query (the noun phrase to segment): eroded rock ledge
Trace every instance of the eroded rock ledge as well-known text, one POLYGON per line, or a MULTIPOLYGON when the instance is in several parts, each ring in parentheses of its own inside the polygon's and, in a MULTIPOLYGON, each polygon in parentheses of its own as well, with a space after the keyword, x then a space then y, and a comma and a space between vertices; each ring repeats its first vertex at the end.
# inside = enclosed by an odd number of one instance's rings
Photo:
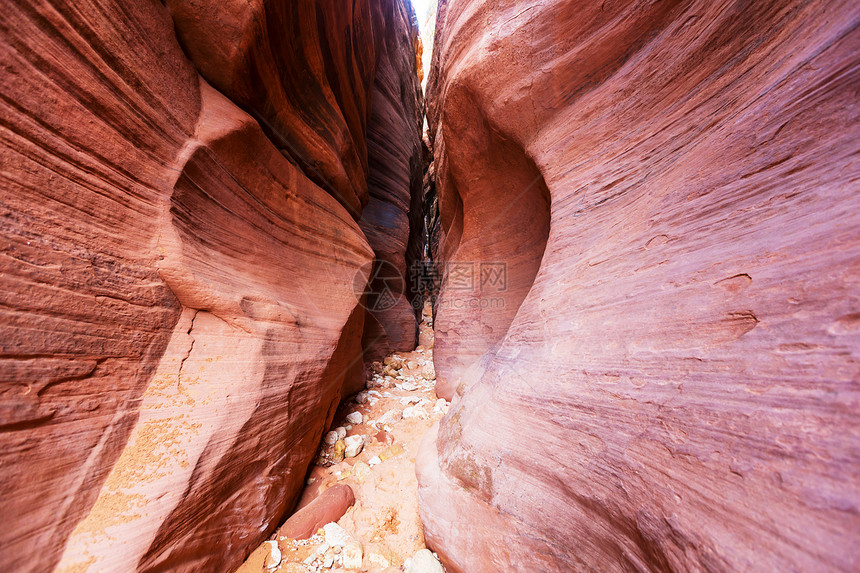
POLYGON ((449 272, 437 305, 436 346, 437 391, 455 402, 419 458, 420 502, 428 545, 438 551, 450 571, 628 571, 855 570, 860 562, 860 401, 860 226, 858 89, 860 78, 857 2, 534 2, 451 0, 440 3, 428 97, 442 223, 439 255, 446 263, 507 263, 507 288, 477 280, 471 290, 449 272), (486 299, 501 299, 495 311, 486 299))
POLYGON ((4 527, 0 535, 0 561, 8 570, 104 570, 189 571, 228 570, 238 565, 294 505, 308 466, 341 398, 362 384, 364 312, 354 296, 354 282, 368 279, 375 254, 357 220, 375 198, 367 183, 376 166, 396 159, 396 197, 398 253, 404 256, 411 231, 402 220, 410 205, 411 166, 420 164, 419 94, 404 88, 381 103, 404 124, 380 124, 374 102, 392 83, 415 84, 415 61, 411 13, 402 0, 335 2, 157 2, 130 0, 122 2, 7 2, 0 25, 0 96, 2 187, 0 202, 2 297, 0 328, 0 474, 4 527), (384 149, 367 143, 396 128, 384 149))

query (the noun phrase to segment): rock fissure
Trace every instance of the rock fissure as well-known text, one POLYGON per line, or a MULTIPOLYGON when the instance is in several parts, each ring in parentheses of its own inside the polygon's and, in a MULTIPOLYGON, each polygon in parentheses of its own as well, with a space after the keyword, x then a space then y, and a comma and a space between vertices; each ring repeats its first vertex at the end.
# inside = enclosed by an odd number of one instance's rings
POLYGON ((195 340, 192 331, 194 327, 194 321, 199 313, 199 310, 194 310, 194 314, 192 315, 188 329, 186 333, 190 341, 187 352, 184 357, 181 358, 178 369, 177 378, 177 385, 180 392, 182 389, 182 370, 186 360, 188 359, 193 351, 195 340))

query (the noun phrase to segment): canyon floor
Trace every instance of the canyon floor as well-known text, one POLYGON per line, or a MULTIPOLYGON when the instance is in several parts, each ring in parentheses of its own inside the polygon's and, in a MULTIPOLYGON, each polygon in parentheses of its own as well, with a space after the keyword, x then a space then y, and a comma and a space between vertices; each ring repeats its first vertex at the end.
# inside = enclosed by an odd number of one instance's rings
MULTIPOLYGON (((425 551, 423 528, 418 513, 415 457, 423 436, 447 411, 448 403, 436 397, 432 354, 433 338, 429 305, 420 328, 420 344, 413 352, 400 352, 389 355, 383 363, 374 363, 367 376, 366 390, 340 404, 330 431, 346 431, 346 444, 364 441, 363 447, 358 454, 333 464, 333 444, 322 443, 319 457, 310 472, 307 486, 298 505, 301 510, 328 489, 339 484, 351 486, 356 501, 336 523, 344 530, 336 529, 334 536, 346 534, 361 545, 362 567, 349 568, 343 545, 331 542, 332 528, 321 529, 308 539, 293 539, 285 534, 289 521, 252 553, 236 573, 284 573, 359 570, 373 572, 414 571, 443 571, 441 565, 425 551), (357 412, 362 416, 362 423, 349 423, 357 420, 357 412)), ((346 455, 353 453, 347 445, 346 455)))

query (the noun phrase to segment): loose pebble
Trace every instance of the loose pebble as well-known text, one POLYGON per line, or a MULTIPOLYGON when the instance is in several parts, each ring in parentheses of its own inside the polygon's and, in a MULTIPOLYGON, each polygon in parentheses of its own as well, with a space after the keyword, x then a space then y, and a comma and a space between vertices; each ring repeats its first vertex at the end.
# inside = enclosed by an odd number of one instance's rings
POLYGON ((439 561, 430 550, 425 548, 420 550, 411 558, 404 563, 404 569, 405 573, 444 573, 444 569, 439 561))
POLYGON ((269 546, 269 554, 265 561, 265 565, 267 569, 273 569, 277 568, 280 564, 282 559, 282 555, 280 550, 276 541, 271 541, 265 541, 269 546))
POLYGON ((368 560, 372 566, 379 568, 386 568, 390 566, 389 560, 382 555, 375 553, 368 553, 368 560))
POLYGON ((426 414, 421 407, 416 405, 417 406, 410 406, 404 409, 401 416, 405 419, 420 418, 426 417, 426 414))
POLYGON ((394 457, 404 452, 404 448, 399 444, 395 444, 384 451, 379 455, 380 460, 383 461, 394 457))
POLYGON ((322 561, 323 567, 330 568, 334 563, 335 555, 332 549, 329 549, 325 554, 322 561))
POLYGON ((353 536, 342 527, 336 523, 332 522, 325 525, 323 528, 325 538, 325 542, 330 546, 338 545, 342 547, 353 540, 353 536))
POLYGON ((354 540, 344 546, 342 552, 342 563, 344 568, 349 569, 359 569, 362 567, 363 555, 363 549, 361 544, 358 541, 354 540))
POLYGON ((370 464, 362 462, 357 462, 353 467, 352 471, 360 483, 365 480, 371 472, 370 464))
POLYGON ((397 410, 389 410, 379 418, 376 423, 377 425, 381 425, 393 423, 397 422, 402 419, 402 415, 401 411, 397 410))
POLYGON ((338 439, 335 443, 333 447, 332 458, 332 463, 338 463, 343 461, 346 447, 345 440, 338 439))
POLYGON ((345 447, 344 456, 347 458, 351 458, 357 456, 362 450, 364 446, 365 440, 364 436, 360 435, 347 436, 344 441, 345 447))

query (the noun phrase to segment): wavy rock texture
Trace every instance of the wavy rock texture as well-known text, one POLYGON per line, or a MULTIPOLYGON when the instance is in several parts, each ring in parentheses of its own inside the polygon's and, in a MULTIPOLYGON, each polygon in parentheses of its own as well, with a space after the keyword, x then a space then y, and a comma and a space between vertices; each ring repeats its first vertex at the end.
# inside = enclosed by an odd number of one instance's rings
POLYGON ((179 40, 201 74, 216 88, 257 119, 273 143, 311 179, 330 193, 357 219, 368 200, 367 180, 368 170, 366 136, 377 57, 385 23, 383 12, 395 2, 316 0, 312 2, 278 2, 262 0, 231 0, 227 2, 165 0, 176 24, 179 40))
MULTIPOLYGON (((0 533, 0 562, 5 570, 217 571, 234 569, 295 504, 309 463, 340 399, 361 384, 364 310, 357 304, 352 283, 368 279, 373 253, 356 221, 367 198, 365 142, 377 56, 390 34, 411 32, 381 25, 389 3, 356 3, 349 14, 320 3, 171 3, 172 13, 158 3, 134 0, 123 2, 6 2, 0 30, 3 71, 0 77, 0 205, 2 289, 0 312, 0 481, 5 528, 0 533)), ((407 117, 419 102, 407 91, 404 113, 407 117)))
POLYGON ((423 306, 419 296, 415 291, 411 273, 423 256, 423 218, 422 205, 423 149, 420 137, 423 123, 423 104, 413 48, 418 37, 408 7, 392 2, 382 19, 388 31, 380 48, 368 129, 369 201, 358 223, 377 256, 367 303, 369 311, 365 320, 364 343, 367 361, 378 360, 395 351, 409 351, 415 348, 418 328, 417 314, 423 306))
POLYGON ((427 539, 451 571, 856 570, 860 564, 860 395, 860 227, 858 90, 860 86, 860 10, 855 2, 533 2, 452 0, 440 6, 428 99, 442 221, 440 255, 449 264, 437 311, 436 353, 439 394, 456 398, 451 410, 421 449, 419 498, 427 539), (508 265, 506 286, 481 274, 497 261, 508 265))

